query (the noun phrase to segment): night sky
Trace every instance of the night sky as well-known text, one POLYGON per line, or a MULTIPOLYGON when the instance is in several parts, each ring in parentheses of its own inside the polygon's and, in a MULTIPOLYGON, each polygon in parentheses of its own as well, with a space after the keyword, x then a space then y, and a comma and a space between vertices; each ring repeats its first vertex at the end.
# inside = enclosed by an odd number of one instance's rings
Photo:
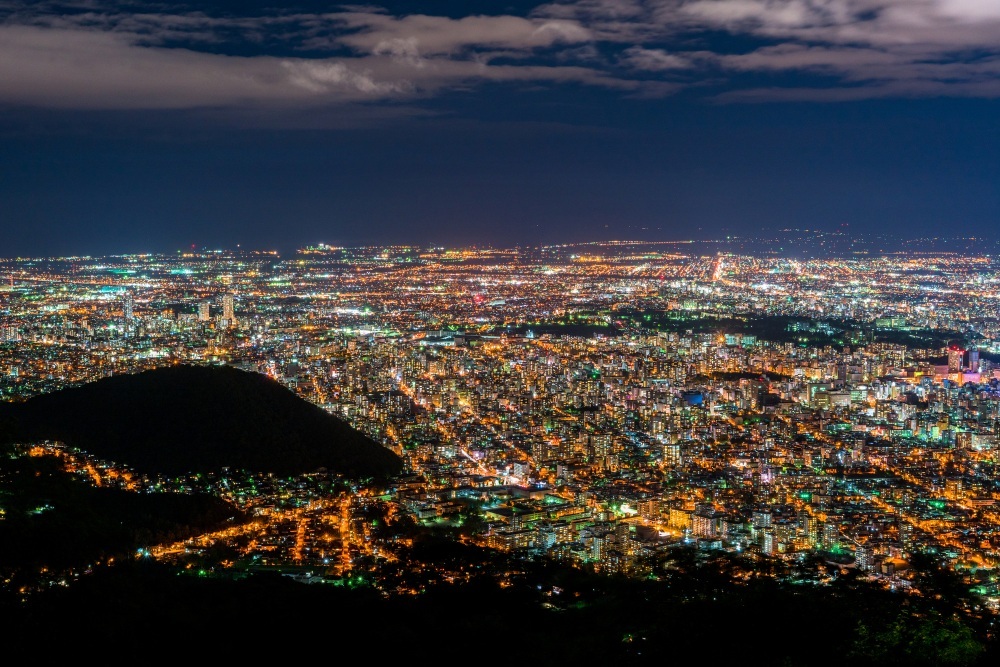
POLYGON ((309 244, 353 245, 398 243, 514 245, 611 239, 709 239, 789 228, 878 232, 910 238, 920 236, 1000 236, 1000 0, 586 0, 555 3, 418 0, 351 5, 316 2, 127 3, 0 0, 0 256, 99 254, 205 247, 291 250, 309 244))

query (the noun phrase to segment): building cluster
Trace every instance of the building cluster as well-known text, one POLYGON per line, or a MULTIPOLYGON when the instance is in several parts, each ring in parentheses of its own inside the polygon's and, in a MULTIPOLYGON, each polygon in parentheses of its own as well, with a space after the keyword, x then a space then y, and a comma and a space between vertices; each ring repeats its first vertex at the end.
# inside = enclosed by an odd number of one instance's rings
MULTIPOLYGON (((493 548, 592 564, 604 572, 643 573, 658 556, 681 544, 799 562, 811 558, 906 586, 910 556, 931 551, 976 582, 987 599, 996 600, 1000 517, 997 458, 1000 447, 1000 370, 992 364, 1000 339, 1000 264, 990 257, 948 255, 796 260, 717 253, 693 256, 681 245, 616 243, 517 250, 316 246, 285 260, 269 253, 208 253, 0 261, 8 280, 0 293, 0 388, 6 401, 168 363, 224 363, 270 376, 394 450, 405 461, 406 473, 376 500, 314 480, 249 480, 235 472, 207 489, 257 513, 259 530, 242 550, 256 564, 318 565, 342 575, 362 556, 390 558, 393 544, 380 541, 377 525, 386 507, 429 525, 458 525, 475 515, 479 527, 467 538, 493 548)), ((188 487, 191 481, 120 478, 148 489, 188 487)))

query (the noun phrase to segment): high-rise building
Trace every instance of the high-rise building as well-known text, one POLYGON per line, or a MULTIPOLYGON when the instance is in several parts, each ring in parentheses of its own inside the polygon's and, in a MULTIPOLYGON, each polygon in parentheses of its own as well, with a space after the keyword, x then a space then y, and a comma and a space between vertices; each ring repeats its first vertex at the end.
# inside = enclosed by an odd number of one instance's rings
POLYGON ((668 443, 663 447, 664 462, 665 466, 674 467, 680 466, 683 462, 681 446, 679 442, 677 443, 668 443))
POLYGON ((965 351, 959 347, 954 345, 948 348, 948 369, 949 373, 959 372, 962 370, 965 351))
POLYGON ((236 326, 234 302, 235 302, 234 295, 230 294, 224 294, 222 297, 222 309, 221 324, 223 328, 231 328, 236 326))
POLYGON ((717 527, 716 514, 711 505, 704 504, 697 506, 692 516, 692 530, 693 534, 699 537, 711 537, 717 535, 717 527))
POLYGON ((972 349, 967 352, 968 361, 967 366, 972 372, 980 372, 980 355, 979 350, 975 349, 972 349))
POLYGON ((772 555, 776 553, 777 549, 777 542, 775 534, 772 529, 769 528, 764 531, 761 538, 761 552, 766 555, 772 555))
POLYGON ((838 526, 834 523, 824 523, 821 532, 821 543, 824 548, 831 549, 837 545, 839 538, 839 533, 838 526))
POLYGON ((874 569, 874 552, 872 548, 866 545, 858 545, 855 550, 856 564, 857 569, 868 571, 874 569))
POLYGON ((126 334, 130 333, 133 329, 134 305, 134 297, 130 291, 126 291, 123 296, 122 304, 123 316, 123 329, 126 334))
POLYGON ((900 544, 905 551, 908 552, 912 550, 914 543, 914 531, 913 526, 911 523, 904 521, 900 521, 899 528, 900 544))
POLYGON ((207 301, 201 301, 198 306, 198 320, 203 322, 210 321, 210 303, 207 301))
POLYGON ((755 510, 752 514, 752 525, 756 528, 765 528, 771 526, 772 516, 770 512, 766 510, 755 510))

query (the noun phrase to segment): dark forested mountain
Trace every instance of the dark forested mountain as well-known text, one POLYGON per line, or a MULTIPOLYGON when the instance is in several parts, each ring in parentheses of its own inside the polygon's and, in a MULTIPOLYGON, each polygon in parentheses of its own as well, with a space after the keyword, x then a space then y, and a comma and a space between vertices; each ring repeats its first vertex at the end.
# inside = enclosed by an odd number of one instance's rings
POLYGON ((320 408, 302 399, 267 376, 227 367, 173 366, 130 375, 105 378, 89 384, 31 398, 22 404, 0 404, 0 426, 5 440, 57 440, 101 458, 123 463, 143 472, 172 474, 215 471, 224 467, 286 475, 313 471, 322 468, 354 478, 382 477, 396 473, 402 467, 399 457, 320 408))

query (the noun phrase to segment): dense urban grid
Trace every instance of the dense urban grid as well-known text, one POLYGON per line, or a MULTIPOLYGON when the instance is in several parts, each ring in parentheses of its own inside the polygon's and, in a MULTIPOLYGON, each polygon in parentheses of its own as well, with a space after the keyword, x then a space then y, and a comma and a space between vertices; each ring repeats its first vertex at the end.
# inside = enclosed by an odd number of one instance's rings
MULTIPOLYGON (((795 259, 725 251, 702 244, 612 242, 519 249, 311 246, 286 259, 267 252, 193 250, 174 254, 0 260, 0 393, 9 402, 110 376, 175 364, 224 364, 268 375, 402 456, 406 473, 385 483, 346 482, 324 471, 288 478, 231 470, 212 475, 146 475, 53 442, 23 444, 20 456, 59 456, 63 465, 99 485, 152 493, 207 491, 238 505, 252 521, 173 544, 150 544, 138 553, 207 576, 274 569, 304 581, 365 584, 402 594, 419 587, 405 558, 405 522, 450 530, 455 539, 528 558, 547 558, 603 572, 648 577, 657 555, 684 545, 705 552, 739 552, 762 563, 815 564, 813 571, 781 569, 822 583, 849 569, 902 592, 911 587, 914 557, 927 554, 962 575, 986 607, 998 607, 1000 381, 1000 263, 992 256, 948 253, 860 254, 834 259, 795 259)), ((85 568, 40 572, 39 587, 74 580, 85 568)), ((471 576, 469 567, 440 563, 432 576, 451 582, 471 576)))

